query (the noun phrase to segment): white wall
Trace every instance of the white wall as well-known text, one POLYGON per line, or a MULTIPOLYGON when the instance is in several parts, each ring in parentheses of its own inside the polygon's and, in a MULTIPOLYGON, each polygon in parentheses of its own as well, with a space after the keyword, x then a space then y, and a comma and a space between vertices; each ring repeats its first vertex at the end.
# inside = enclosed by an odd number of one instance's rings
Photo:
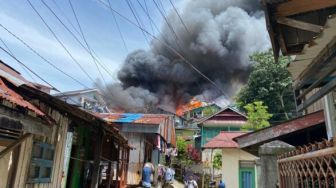
MULTIPOLYGON (((224 180, 226 187, 231 188, 238 188, 239 186, 239 162, 240 160, 249 161, 254 161, 258 158, 248 153, 237 148, 226 148, 222 150, 222 180, 224 180)), ((257 181, 256 184, 257 186, 257 181)))

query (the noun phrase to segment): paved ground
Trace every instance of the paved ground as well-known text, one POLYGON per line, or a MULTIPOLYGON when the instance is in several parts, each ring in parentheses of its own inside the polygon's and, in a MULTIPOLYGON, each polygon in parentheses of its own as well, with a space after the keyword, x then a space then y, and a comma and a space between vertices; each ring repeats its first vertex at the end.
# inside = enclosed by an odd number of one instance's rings
POLYGON ((174 188, 184 188, 184 184, 179 182, 175 180, 173 184, 174 188))
MULTIPOLYGON (((179 182, 175 180, 173 184, 170 184, 172 185, 168 188, 184 188, 184 184, 179 182)), ((159 185, 158 188, 161 188, 163 186, 159 185)))

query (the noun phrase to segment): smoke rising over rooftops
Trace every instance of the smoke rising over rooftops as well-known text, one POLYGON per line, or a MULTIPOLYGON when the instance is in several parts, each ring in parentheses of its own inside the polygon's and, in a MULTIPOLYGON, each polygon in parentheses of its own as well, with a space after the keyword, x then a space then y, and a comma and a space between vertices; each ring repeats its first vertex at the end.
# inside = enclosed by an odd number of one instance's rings
MULTIPOLYGON (((253 52, 267 50, 270 46, 263 13, 257 0, 188 0, 179 12, 187 28, 187 30, 181 22, 177 14, 172 10, 167 17, 169 25, 164 24, 158 37, 162 41, 168 44, 179 52, 203 73, 218 85, 229 97, 233 96, 247 79, 251 63, 248 58, 253 52)), ((170 50, 158 40, 153 39, 149 51, 138 50, 129 54, 118 73, 119 83, 112 83, 106 87, 100 86, 107 102, 112 109, 130 112, 146 112, 157 107, 161 107, 166 110, 174 111, 179 104, 188 102, 194 96, 203 101, 210 101, 220 97, 222 93, 170 50)))

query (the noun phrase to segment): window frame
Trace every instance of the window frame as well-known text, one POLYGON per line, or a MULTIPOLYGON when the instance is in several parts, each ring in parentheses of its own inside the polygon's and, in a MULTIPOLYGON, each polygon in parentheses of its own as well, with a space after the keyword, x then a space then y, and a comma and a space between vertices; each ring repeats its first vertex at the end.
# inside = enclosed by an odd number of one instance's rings
POLYGON ((28 176, 27 183, 49 183, 51 182, 53 166, 54 163, 55 147, 54 145, 43 142, 38 141, 34 141, 33 144, 31 158, 30 163, 28 176), (38 176, 36 177, 30 177, 31 175, 31 168, 33 168, 35 166, 39 167, 38 176), (34 149, 37 145, 42 151, 40 152, 42 153, 41 157, 34 157, 34 152, 33 154, 34 149), (50 173, 48 177, 43 177, 42 174, 42 170, 48 168, 50 169, 50 173), (52 153, 52 159, 46 159, 47 157, 47 150, 50 150, 52 153))

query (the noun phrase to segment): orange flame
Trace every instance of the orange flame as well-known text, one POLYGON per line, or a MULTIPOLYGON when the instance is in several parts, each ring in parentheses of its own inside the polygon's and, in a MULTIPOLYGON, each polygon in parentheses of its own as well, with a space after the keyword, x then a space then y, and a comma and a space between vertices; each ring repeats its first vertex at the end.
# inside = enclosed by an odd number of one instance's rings
POLYGON ((186 104, 178 104, 176 108, 176 114, 180 116, 181 116, 186 112, 202 106, 202 102, 194 98, 188 103, 186 104))

